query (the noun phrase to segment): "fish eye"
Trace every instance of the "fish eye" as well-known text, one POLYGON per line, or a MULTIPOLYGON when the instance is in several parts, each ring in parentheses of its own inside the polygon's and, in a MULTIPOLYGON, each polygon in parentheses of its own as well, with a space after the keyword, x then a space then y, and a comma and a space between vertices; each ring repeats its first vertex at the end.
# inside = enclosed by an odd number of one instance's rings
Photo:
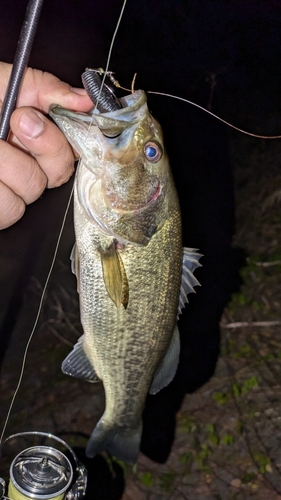
POLYGON ((162 148, 157 143, 150 141, 146 143, 144 147, 144 152, 146 159, 153 163, 157 162, 162 156, 162 148))

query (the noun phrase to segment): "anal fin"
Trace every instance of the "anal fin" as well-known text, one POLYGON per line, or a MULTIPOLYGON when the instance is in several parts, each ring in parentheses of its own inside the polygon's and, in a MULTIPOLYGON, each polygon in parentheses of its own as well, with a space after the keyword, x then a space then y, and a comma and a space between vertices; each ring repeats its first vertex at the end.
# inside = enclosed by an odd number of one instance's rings
POLYGON ((99 382, 100 380, 95 371, 93 367, 85 353, 83 346, 83 339, 84 335, 82 335, 78 341, 74 346, 72 351, 68 355, 63 362, 61 368, 63 373, 73 377, 80 378, 93 383, 99 382))

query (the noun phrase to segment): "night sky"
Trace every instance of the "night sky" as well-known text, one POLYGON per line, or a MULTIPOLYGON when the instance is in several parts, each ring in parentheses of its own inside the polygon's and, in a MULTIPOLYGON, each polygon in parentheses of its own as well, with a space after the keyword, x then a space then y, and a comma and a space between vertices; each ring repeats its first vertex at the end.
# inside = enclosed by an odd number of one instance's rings
MULTIPOLYGON (((280 79, 281 33, 280 27, 281 15, 281 5, 279 1, 239 0, 230 1, 224 0, 176 1, 172 3, 168 0, 139 2, 128 0, 114 47, 110 67, 122 78, 130 80, 134 72, 138 73, 138 83, 141 88, 182 93, 187 95, 209 89, 208 76, 214 72, 217 76, 217 95, 223 94, 223 103, 240 95, 238 106, 245 106, 248 94, 261 91, 269 96, 274 91, 276 96, 280 79)), ((51 72, 75 85, 79 85, 81 73, 86 66, 105 66, 109 46, 122 4, 121 0, 73 0, 63 1, 46 0, 44 5, 31 59, 29 65, 51 72)), ((2 0, 1 5, 0 33, 1 37, 0 58, 5 61, 12 61, 26 6, 26 0, 2 0)))

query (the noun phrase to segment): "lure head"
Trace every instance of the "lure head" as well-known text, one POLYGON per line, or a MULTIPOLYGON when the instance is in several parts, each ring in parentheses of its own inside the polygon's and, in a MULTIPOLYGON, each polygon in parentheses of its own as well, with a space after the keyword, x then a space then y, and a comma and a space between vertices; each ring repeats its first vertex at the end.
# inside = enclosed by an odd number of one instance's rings
POLYGON ((51 106, 50 115, 62 130, 71 144, 82 158, 77 174, 76 184, 79 203, 88 218, 98 225, 107 234, 112 234, 120 241, 146 245, 151 237, 163 224, 167 216, 167 196, 170 178, 168 159, 164 149, 162 130, 159 124, 148 111, 145 93, 140 90, 122 99, 124 108, 114 111, 100 114, 93 111, 89 114, 75 113, 56 106, 51 106))

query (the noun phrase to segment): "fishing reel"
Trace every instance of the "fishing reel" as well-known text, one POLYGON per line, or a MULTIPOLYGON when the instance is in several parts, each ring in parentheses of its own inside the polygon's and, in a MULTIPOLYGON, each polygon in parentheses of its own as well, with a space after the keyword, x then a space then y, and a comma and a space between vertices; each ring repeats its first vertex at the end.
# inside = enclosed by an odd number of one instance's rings
POLYGON ((83 498, 86 492, 87 480, 87 471, 85 467, 78 459, 71 447, 61 439, 51 434, 37 431, 23 432, 11 435, 3 443, 26 436, 38 436, 53 440, 63 446, 68 452, 69 458, 60 450, 51 446, 39 445, 29 447, 21 451, 13 460, 10 467, 10 475, 7 493, 5 480, 0 477, 0 500, 8 497, 11 500, 28 500, 32 499, 41 500, 79 500, 83 498))

